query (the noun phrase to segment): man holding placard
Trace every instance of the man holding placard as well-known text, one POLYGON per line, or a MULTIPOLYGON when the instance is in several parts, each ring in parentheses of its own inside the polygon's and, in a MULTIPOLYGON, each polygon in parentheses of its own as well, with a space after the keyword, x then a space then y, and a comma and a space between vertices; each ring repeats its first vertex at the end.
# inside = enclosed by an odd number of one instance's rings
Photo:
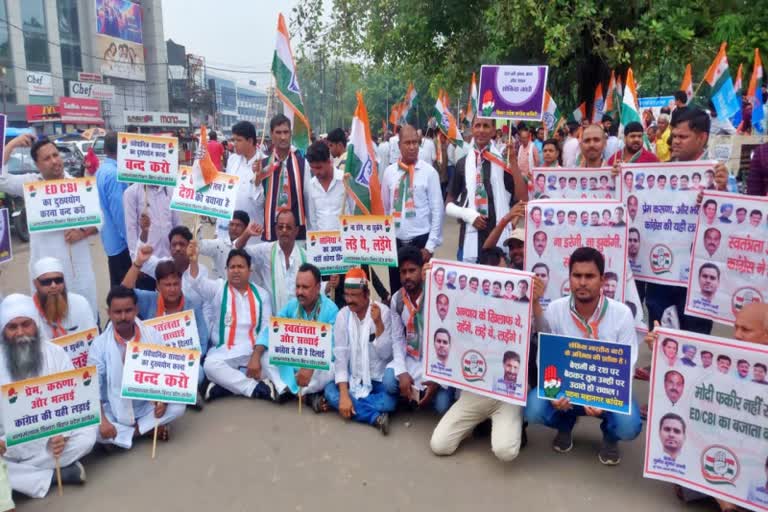
MULTIPOLYGON (((551 302, 544 314, 538 301, 534 301, 534 315, 537 319, 539 332, 586 338, 632 346, 632 366, 637 359, 637 340, 633 317, 629 308, 620 302, 605 297, 602 291, 604 282, 605 262, 602 254, 594 248, 582 247, 575 250, 569 258, 569 282, 571 294, 551 302)), ((624 415, 584 406, 573 406, 568 398, 563 396, 551 401, 539 398, 536 390, 531 390, 528 395, 525 418, 531 423, 541 423, 558 430, 553 443, 553 450, 562 453, 568 453, 573 447, 572 431, 579 417, 584 415, 602 419, 603 442, 598 455, 600 462, 606 465, 617 465, 622 461, 617 441, 628 441, 636 438, 642 429, 642 422, 637 405, 632 401, 630 415, 624 415)), ((546 352, 546 346, 539 346, 540 353, 546 352)))
MULTIPOLYGON (((90 452, 96 440, 96 428, 90 426, 45 439, 38 439, 6 448, 6 432, 2 432, 3 441, 0 441, 0 452, 7 466, 11 485, 14 490, 32 497, 41 498, 45 496, 55 478, 54 469, 58 463, 61 468, 62 484, 81 484, 85 482, 85 471, 79 460, 90 452)), ((27 379, 49 375, 74 369, 69 357, 62 348, 42 339, 35 304, 30 297, 18 294, 11 294, 0 305, 0 326, 3 348, 0 352, 0 386, 27 379)))
POLYGON ((58 258, 47 257, 41 259, 34 263, 33 268, 34 285, 36 289, 33 299, 40 318, 40 333, 43 338, 48 340, 97 327, 96 318, 88 302, 83 296, 67 291, 62 262, 58 258))
POLYGON ((110 322, 102 334, 95 339, 89 351, 88 363, 97 366, 101 397, 102 414, 98 438, 98 443, 114 445, 124 449, 131 449, 134 438, 156 429, 159 440, 168 441, 170 436, 168 425, 184 413, 185 405, 122 398, 123 365, 126 357, 127 346, 130 342, 159 345, 163 345, 160 335, 152 328, 145 326, 137 317, 138 309, 136 292, 119 284, 111 289, 107 297, 107 311, 110 322))

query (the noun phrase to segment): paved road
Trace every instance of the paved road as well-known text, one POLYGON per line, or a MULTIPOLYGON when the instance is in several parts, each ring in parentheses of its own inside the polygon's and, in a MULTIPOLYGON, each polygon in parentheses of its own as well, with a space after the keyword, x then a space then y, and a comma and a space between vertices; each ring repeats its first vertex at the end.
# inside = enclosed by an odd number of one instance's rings
MULTIPOLYGON (((644 510, 715 510, 707 505, 682 506, 675 497, 670 485, 641 478, 644 437, 623 446, 625 456, 619 467, 603 467, 596 458, 601 436, 597 420, 587 419, 576 426, 574 451, 566 455, 557 454, 549 448, 553 432, 540 426, 529 429, 529 446, 511 463, 501 463, 492 455, 489 438, 469 438, 452 458, 438 458, 429 451, 429 438, 438 418, 427 412, 398 414, 394 419, 390 436, 385 438, 372 428, 357 424, 348 424, 335 414, 315 415, 306 409, 299 417, 295 402, 280 406, 236 397, 209 404, 202 413, 191 411, 175 424, 170 443, 160 445, 157 460, 150 460, 151 441, 140 441, 130 453, 103 454, 98 449, 85 460, 89 483, 82 487, 66 487, 63 498, 54 494, 43 500, 17 499, 18 508, 25 512, 146 511, 308 511, 349 510, 384 511, 500 509, 541 511, 644 510)), ((15 243, 15 260, 1 269, 0 288, 4 294, 27 290, 27 246, 15 243)), ((97 237, 93 239, 92 248, 99 297, 105 297, 108 284, 107 264, 97 237)), ((439 256, 450 258, 456 246, 456 229, 448 221, 446 247, 439 256)), ((648 385, 635 381, 634 394, 644 403, 648 385)), ((646 364, 649 354, 643 348, 639 361, 646 364)))

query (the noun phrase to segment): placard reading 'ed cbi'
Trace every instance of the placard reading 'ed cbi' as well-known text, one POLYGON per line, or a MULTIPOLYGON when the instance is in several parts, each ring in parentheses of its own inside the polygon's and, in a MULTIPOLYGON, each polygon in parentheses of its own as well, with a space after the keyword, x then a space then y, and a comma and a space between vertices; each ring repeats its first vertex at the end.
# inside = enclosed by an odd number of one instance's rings
POLYGON ((424 309, 426 314, 422 347, 413 347, 423 354, 424 380, 436 382, 509 403, 524 405, 527 399, 528 355, 530 333, 532 278, 530 273, 509 269, 434 259, 432 264, 424 309))
POLYGON ((39 439, 43 439, 100 423, 101 417, 98 374, 95 366, 67 371, 15 382, 0 387, 1 412, 6 444, 8 447, 39 439))
POLYGON ((179 177, 177 185, 173 190, 173 194, 169 209, 195 214, 214 217, 231 221, 235 209, 236 197, 239 184, 239 177, 234 175, 221 172, 217 174, 215 180, 209 185, 196 191, 192 181, 192 169, 188 166, 181 166, 179 177))
POLYGON ((703 190, 714 188, 714 171, 715 161, 696 161, 692 162, 674 162, 639 164, 622 164, 621 186, 623 199, 626 205, 630 232, 634 229, 639 239, 638 250, 629 254, 631 268, 637 280, 675 286, 687 286, 690 268, 690 260, 699 211, 696 201, 698 193, 703 190))
POLYGON ((200 369, 200 351, 181 349, 167 346, 132 342, 127 344, 123 372, 121 398, 188 404, 195 404, 197 397, 198 374, 200 369))
POLYGON ((102 222, 102 216, 95 176, 82 178, 51 180, 41 180, 24 184, 24 198, 29 232, 35 232, 54 231, 94 226, 99 227, 102 222))
POLYGON ((194 310, 186 310, 173 314, 166 315, 143 321, 145 325, 152 327, 159 333, 165 345, 177 348, 200 351, 201 348, 194 310))
POLYGON ((277 366, 287 366, 317 370, 329 370, 333 355, 332 351, 333 325, 326 323, 276 317, 271 317, 269 335, 269 364, 277 366))
POLYGON ((63 348, 69 357, 72 363, 75 368, 84 368, 87 364, 89 349, 93 341, 98 335, 98 328, 92 328, 52 339, 51 342, 63 348))
POLYGON ((533 169, 532 173, 534 177, 534 189, 529 199, 569 199, 578 200, 582 199, 605 200, 620 199, 620 190, 615 186, 611 167, 594 168, 557 168, 541 167, 533 169))
POLYGON ((10 222, 9 211, 6 207, 0 210, 0 263, 5 263, 11 261, 13 257, 12 251, 11 234, 11 226, 10 222))
POLYGON ((396 236, 392 216, 366 215, 364 216, 340 216, 342 228, 341 233, 343 248, 344 263, 355 265, 380 265, 394 267, 398 265, 397 255, 396 236))
POLYGON ((353 265, 344 263, 343 248, 344 246, 340 231, 307 231, 307 244, 306 249, 307 261, 317 267, 320 271, 321 275, 326 275, 345 274, 353 265))
POLYGON ((632 384, 632 345, 540 333, 538 349, 538 397, 546 400, 569 399, 571 404, 592 407, 621 414, 631 414, 632 384))
POLYGON ((768 511, 768 410, 766 370, 768 363, 768 346, 682 331, 659 328, 657 340, 653 350, 644 465, 645 477, 679 484, 751 510, 768 511))
POLYGON ((520 120, 542 121, 544 98, 547 84, 548 66, 483 65, 481 69, 480 78, 478 115, 486 118, 520 120))
POLYGON ((732 325, 739 310, 752 303, 764 303, 768 297, 768 197, 748 196, 724 192, 706 191, 703 196, 690 264, 691 272, 689 278, 685 313, 732 325))
POLYGON ((117 160, 118 180, 124 182, 138 183, 163 186, 175 186, 179 168, 178 139, 174 137, 169 137, 128 133, 120 132, 118 136, 118 149, 117 160))

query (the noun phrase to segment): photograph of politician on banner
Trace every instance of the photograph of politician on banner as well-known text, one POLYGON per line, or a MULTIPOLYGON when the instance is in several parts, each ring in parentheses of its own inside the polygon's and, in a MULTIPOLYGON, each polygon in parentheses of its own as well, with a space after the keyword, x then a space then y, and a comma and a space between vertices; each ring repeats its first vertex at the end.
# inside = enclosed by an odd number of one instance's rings
POLYGON ((529 199, 590 199, 603 200, 620 199, 620 190, 615 185, 611 167, 593 168, 557 168, 539 167, 533 169, 534 187, 529 199))
POLYGON ((640 164, 621 164, 621 194, 627 210, 627 219, 633 239, 638 241, 630 254, 630 264, 636 279, 648 282, 678 286, 687 286, 693 240, 698 218, 699 208, 696 203, 698 192, 714 187, 714 171, 715 161, 695 161, 640 164))
POLYGON ((528 374, 528 352, 530 333, 532 278, 530 273, 499 267, 493 267, 433 259, 426 296, 423 345, 426 349, 424 359, 424 379, 518 405, 524 405, 526 401, 528 374))
POLYGON ((765 399, 767 389, 766 370, 768 363, 768 346, 668 329, 659 328, 652 358, 651 386, 647 421, 644 477, 676 483, 752 510, 768 511, 768 403, 765 399))
POLYGON ((736 314, 744 307, 752 303, 764 303, 768 297, 768 198, 741 195, 724 192, 706 191, 703 196, 695 242, 690 264, 692 271, 689 278, 686 305, 686 314, 706 318, 727 324, 733 324, 736 314))

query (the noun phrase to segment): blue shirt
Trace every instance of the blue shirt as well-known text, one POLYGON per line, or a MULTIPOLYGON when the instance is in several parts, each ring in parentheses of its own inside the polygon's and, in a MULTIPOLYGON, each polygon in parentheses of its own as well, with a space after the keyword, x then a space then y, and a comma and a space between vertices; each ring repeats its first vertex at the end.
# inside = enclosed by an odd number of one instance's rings
MULTIPOLYGON (((275 316, 282 318, 309 320, 330 324, 333 326, 339 310, 335 303, 323 294, 320 294, 319 299, 321 301, 319 313, 317 319, 309 318, 305 310, 298 302, 296 298, 289 301, 275 316)), ((298 393, 299 389, 295 379, 295 372, 300 368, 285 366, 280 366, 278 369, 282 380, 289 388, 294 395, 298 393)), ((269 333, 270 329, 262 329, 257 340, 257 344, 268 348, 269 344, 269 333)), ((331 344, 332 350, 334 342, 332 337, 331 344)))
POLYGON ((96 177, 99 200, 103 216, 103 222, 100 231, 103 246, 107 256, 115 256, 127 249, 123 202, 123 193, 130 184, 117 181, 117 161, 111 158, 105 158, 97 170, 96 177))
MULTIPOLYGON (((190 309, 194 311, 196 324, 202 355, 207 353, 209 346, 209 334, 201 304, 186 296, 184 297, 186 309, 190 309)), ((156 317, 158 292, 135 289, 138 299, 137 305, 138 307, 138 315, 141 320, 148 320, 156 317)))

